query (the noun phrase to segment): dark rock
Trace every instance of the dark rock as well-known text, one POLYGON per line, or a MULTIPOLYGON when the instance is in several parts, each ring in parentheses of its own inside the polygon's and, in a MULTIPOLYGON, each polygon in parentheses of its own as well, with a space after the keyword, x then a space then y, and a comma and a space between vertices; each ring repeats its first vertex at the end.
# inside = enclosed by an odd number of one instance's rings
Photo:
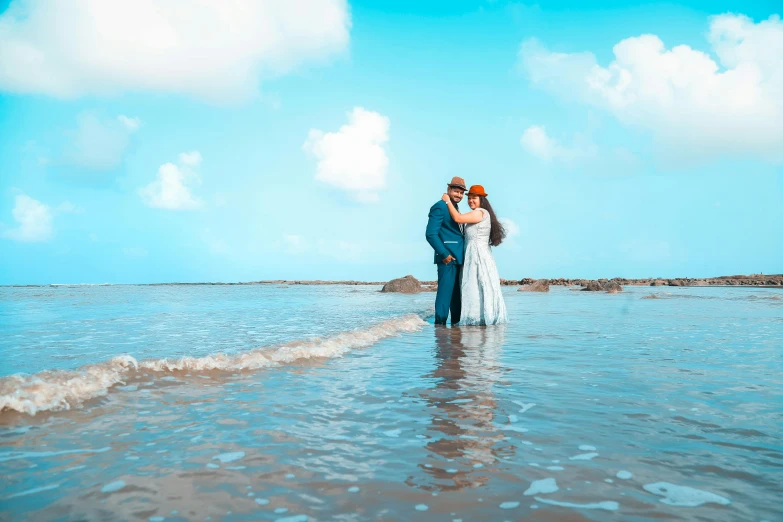
POLYGON ((583 288, 580 290, 585 291, 602 291, 603 287, 599 281, 590 280, 583 284, 583 288))
POLYGON ((618 293, 623 291, 622 286, 616 281, 612 280, 607 282, 602 285, 604 290, 609 293, 618 293))
POLYGON ((656 294, 652 294, 642 297, 642 299, 660 299, 660 296, 656 294))
POLYGON ((518 291, 537 292, 549 292, 550 288, 549 281, 545 279, 540 279, 519 287, 518 291))
POLYGON ((416 278, 411 275, 404 276, 406 277, 391 280, 383 286, 381 292, 389 293, 390 292, 412 294, 421 292, 422 288, 421 284, 416 278))

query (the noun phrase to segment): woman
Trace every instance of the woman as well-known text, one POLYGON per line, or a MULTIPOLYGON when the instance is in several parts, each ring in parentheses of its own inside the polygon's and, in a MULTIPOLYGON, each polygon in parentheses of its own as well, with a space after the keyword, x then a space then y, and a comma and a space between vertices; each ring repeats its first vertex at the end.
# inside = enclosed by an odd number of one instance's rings
POLYGON ((462 296, 462 309, 460 325, 493 325, 507 322, 507 314, 501 291, 498 272, 490 247, 500 245, 506 234, 487 199, 487 195, 482 185, 473 185, 467 193, 468 204, 472 211, 460 215, 447 194, 442 195, 455 222, 465 225, 465 255, 462 274, 461 290, 462 296))

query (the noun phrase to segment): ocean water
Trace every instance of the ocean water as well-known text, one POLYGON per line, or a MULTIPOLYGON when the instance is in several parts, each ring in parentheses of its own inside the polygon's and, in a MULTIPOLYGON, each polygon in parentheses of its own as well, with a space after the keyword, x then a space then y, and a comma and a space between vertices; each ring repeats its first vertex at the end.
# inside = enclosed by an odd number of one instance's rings
POLYGON ((503 289, 511 321, 507 326, 448 328, 431 325, 434 294, 404 295, 380 294, 375 286, 79 286, 0 288, 0 516, 1 520, 342 520, 509 520, 558 521, 616 520, 783 521, 780 486, 783 475, 783 290, 746 288, 629 288, 617 296, 555 287, 546 295, 503 289))

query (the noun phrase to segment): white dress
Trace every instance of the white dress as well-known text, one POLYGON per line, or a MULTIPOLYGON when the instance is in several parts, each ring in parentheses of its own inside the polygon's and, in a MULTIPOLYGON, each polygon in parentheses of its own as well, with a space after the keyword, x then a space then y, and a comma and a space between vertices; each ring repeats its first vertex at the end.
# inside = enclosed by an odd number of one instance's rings
POLYGON ((500 280, 489 242, 491 226, 488 210, 479 209, 483 215, 482 222, 466 225, 465 230, 466 247, 462 273, 461 292, 461 316, 460 325, 490 325, 507 323, 507 312, 501 291, 500 280))

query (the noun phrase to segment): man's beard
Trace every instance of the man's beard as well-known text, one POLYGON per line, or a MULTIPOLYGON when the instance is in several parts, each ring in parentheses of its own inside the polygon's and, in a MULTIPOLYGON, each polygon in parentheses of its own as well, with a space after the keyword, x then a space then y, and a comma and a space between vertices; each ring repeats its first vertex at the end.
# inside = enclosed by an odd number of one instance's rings
POLYGON ((459 202, 454 200, 453 198, 450 198, 452 203, 456 209, 457 207, 458 209, 458 206, 459 202))

